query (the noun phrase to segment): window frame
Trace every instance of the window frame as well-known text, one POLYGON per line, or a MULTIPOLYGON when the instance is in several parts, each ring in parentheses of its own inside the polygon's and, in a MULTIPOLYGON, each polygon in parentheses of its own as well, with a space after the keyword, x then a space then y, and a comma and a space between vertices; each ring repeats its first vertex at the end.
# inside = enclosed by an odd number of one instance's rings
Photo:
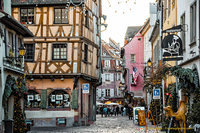
POLYGON ((52 60, 56 60, 55 61, 57 60, 66 61, 68 60, 68 44, 66 43, 56 43, 52 44, 52 60), (64 45, 62 46, 66 46, 66 57, 67 58, 63 59, 60 57, 59 58, 60 59, 54 58, 54 47, 55 45, 59 45, 59 57, 60 56, 61 56, 61 49, 60 51, 61 47, 60 46, 64 45))
POLYGON ((25 7, 21 8, 20 7, 20 23, 25 24, 30 24, 29 22, 30 22, 29 19, 29 14, 28 16, 29 12, 28 14, 29 9, 32 9, 33 11, 33 20, 31 21, 32 23, 31 24, 36 24, 35 23, 35 12, 34 7, 28 8, 23 8, 25 7), (26 16, 27 14, 26 18, 27 17, 25 22, 22 22, 22 10, 21 12, 22 9, 26 9, 26 16))
POLYGON ((40 94, 37 92, 33 90, 28 90, 28 94, 26 100, 26 107, 27 109, 36 108, 40 108, 41 99, 41 94, 40 94), (33 96, 33 100, 30 100, 33 102, 30 102, 30 107, 27 106, 29 106, 28 103, 28 98, 29 94, 31 96, 32 95, 33 96), (36 100, 35 96, 36 98, 36 95, 40 96, 38 97, 40 100, 36 100), (37 106, 36 106, 33 104, 37 103, 37 106))
POLYGON ((168 0, 168 18, 170 16, 171 10, 171 0, 168 0))
POLYGON ((196 31, 197 25, 197 21, 196 23, 197 19, 197 4, 196 0, 190 5, 190 40, 191 44, 195 44, 197 35, 196 33, 197 29, 196 31), (195 9, 194 11, 194 7, 195 5, 195 9), (194 14, 193 13, 195 13, 195 17, 194 14))
POLYGON ((87 9, 85 12, 85 27, 89 29, 89 11, 87 9))
POLYGON ((132 63, 136 63, 136 54, 135 54, 131 54, 130 57, 130 62, 132 63), (133 61, 132 59, 132 55, 133 55, 134 59, 133 61))
POLYGON ((84 61, 85 63, 88 62, 88 45, 86 44, 84 44, 84 61))
POLYGON ((111 96, 111 92, 110 94, 111 90, 110 89, 106 89, 105 92, 106 94, 105 95, 106 97, 110 97, 111 96))
POLYGON ((110 74, 106 73, 105 76, 105 81, 110 81, 111 79, 110 78, 110 74))
POLYGON ((70 108, 70 105, 68 107, 67 108, 64 104, 64 102, 68 103, 69 101, 69 105, 70 103, 70 98, 71 100, 70 96, 71 95, 67 92, 63 90, 55 90, 51 92, 48 96, 48 108, 51 109, 57 109, 70 108), (57 106, 58 102, 57 104, 56 101, 62 101, 63 103, 63 105, 61 106, 57 106), (59 95, 62 95, 62 100, 58 100, 56 97, 59 95), (67 94, 69 96, 66 101, 65 99, 64 101, 64 97, 66 96, 63 96, 67 94), (55 100, 54 98, 55 102, 52 102, 52 98, 51 100, 52 96, 53 94, 55 97, 54 96, 55 100), (55 104, 51 106, 50 104, 52 104, 53 103, 55 104))
MULTIPOLYGON (((185 29, 182 30, 184 31, 181 31, 181 36, 183 47, 183 51, 185 51, 186 47, 186 38, 185 29)), ((185 28, 184 24, 185 26, 185 20, 186 22, 185 15, 186 17, 185 13, 183 13, 180 18, 180 22, 183 28, 184 28, 185 28)))
POLYGON ((55 7, 54 10, 54 24, 65 24, 69 24, 69 14, 68 10, 64 7, 55 7), (62 22, 62 9, 66 9, 64 10, 68 12, 66 13, 67 15, 67 19, 66 17, 67 21, 68 22, 62 22), (59 23, 60 22, 56 22, 56 10, 58 10, 58 8, 61 12, 60 13, 61 17, 60 15, 61 19, 61 22, 59 23))
POLYGON ((0 0, 0 10, 3 11, 4 11, 4 1, 2 0, 0 0))
MULTIPOLYGON (((26 49, 26 55, 25 53, 24 58, 25 62, 33 62, 35 57, 35 44, 33 43, 29 44, 29 43, 25 44, 24 45, 26 49), (26 46, 27 45, 32 45, 32 51, 31 51, 33 55, 31 55, 32 57, 31 59, 27 59, 27 56, 26 58, 28 51, 28 50, 26 46)), ((30 55, 29 55, 29 56, 30 56, 30 55)))

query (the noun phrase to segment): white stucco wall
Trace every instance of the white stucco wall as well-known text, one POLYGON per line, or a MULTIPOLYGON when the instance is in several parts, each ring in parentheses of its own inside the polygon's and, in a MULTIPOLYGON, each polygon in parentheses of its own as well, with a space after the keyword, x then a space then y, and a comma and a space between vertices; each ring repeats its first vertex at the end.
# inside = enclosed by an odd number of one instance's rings
MULTIPOLYGON (((185 33, 186 38, 186 42, 185 47, 186 45, 185 51, 183 53, 183 60, 178 62, 178 64, 184 63, 185 62, 195 57, 199 56, 200 44, 199 31, 199 19, 200 8, 199 10, 200 5, 200 1, 198 0, 188 0, 190 1, 177 0, 177 24, 178 26, 181 22, 181 17, 185 12, 185 17, 186 29, 187 29, 185 33), (196 20, 196 46, 195 44, 192 48, 190 45, 191 44, 190 39, 190 6, 196 1, 196 20), (192 50, 194 53, 195 54, 191 54, 192 50)), ((188 64, 183 65, 184 68, 192 68, 192 67, 195 63, 198 69, 199 75, 200 78, 200 61, 199 57, 197 59, 187 63, 188 64)), ((177 34, 180 36, 180 33, 177 34)))
POLYGON ((27 119, 38 118, 49 118, 64 117, 74 117, 76 115, 77 117, 78 113, 79 112, 74 112, 73 110, 69 111, 49 111, 45 110, 33 111, 26 111, 28 110, 25 111, 27 119))

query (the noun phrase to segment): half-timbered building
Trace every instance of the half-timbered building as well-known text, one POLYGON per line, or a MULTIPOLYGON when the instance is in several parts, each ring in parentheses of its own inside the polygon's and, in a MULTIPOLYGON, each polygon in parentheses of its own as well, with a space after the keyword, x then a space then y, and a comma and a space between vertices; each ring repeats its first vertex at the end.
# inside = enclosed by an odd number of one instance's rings
POLYGON ((100 82, 100 45, 99 41, 100 35, 99 28, 101 12, 101 0, 32 0, 12 0, 12 16, 23 24, 33 33, 35 37, 26 39, 24 40, 26 49, 25 62, 25 69, 27 73, 28 85, 29 91, 27 96, 26 113, 27 120, 34 126, 71 126, 74 124, 86 123, 95 120, 96 88, 100 82), (83 84, 86 84, 86 88, 82 92, 83 84), (84 91, 88 88, 89 87, 88 91, 84 91))

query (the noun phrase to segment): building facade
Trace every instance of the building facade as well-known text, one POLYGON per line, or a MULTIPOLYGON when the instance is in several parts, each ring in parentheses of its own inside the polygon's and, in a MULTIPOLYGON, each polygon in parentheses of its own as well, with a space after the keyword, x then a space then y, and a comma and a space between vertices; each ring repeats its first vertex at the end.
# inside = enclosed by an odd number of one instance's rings
POLYGON ((122 91, 124 88, 122 84, 124 83, 124 80, 122 76, 122 71, 120 55, 120 45, 115 42, 114 40, 110 39, 109 38, 109 43, 107 43, 104 41, 102 41, 102 64, 103 68, 102 79, 102 85, 97 88, 97 101, 104 102, 109 100, 110 101, 115 102, 122 103, 123 99, 123 95, 122 91))
POLYGON ((100 32, 101 4, 101 0, 92 1, 62 0, 58 1, 54 0, 53 1, 47 0, 43 1, 37 0, 13 0, 12 5, 12 16, 32 31, 35 36, 34 38, 25 39, 25 46, 27 50, 27 54, 25 56, 25 64, 28 82, 27 85, 29 90, 28 92, 26 106, 26 113, 27 119, 33 123, 33 126, 71 126, 74 124, 86 124, 90 121, 95 121, 96 87, 100 84, 101 74, 101 60, 100 58, 101 48, 99 40, 100 36, 100 32))
POLYGON ((18 86, 21 82, 24 86, 24 60, 22 55, 20 55, 19 50, 23 45, 23 39, 26 37, 33 37, 33 35, 28 29, 18 22, 12 17, 11 16, 11 1, 9 0, 2 0, 0 6, 0 59, 0 67, 1 71, 0 86, 0 133, 4 132, 6 123, 6 121, 14 119, 14 115, 15 105, 16 102, 20 101, 20 105, 23 109, 24 94, 26 93, 26 88, 23 90, 22 86, 18 86), (22 96, 18 95, 22 94, 22 96))
POLYGON ((140 30, 139 28, 139 31, 137 26, 136 29, 134 33, 132 40, 123 47, 124 51, 124 52, 123 56, 122 54, 123 60, 124 67, 123 65, 124 72, 125 84, 126 88, 125 93, 126 91, 126 95, 131 95, 129 96, 124 96, 129 98, 126 100, 127 104, 133 103, 133 106, 138 106, 140 102, 139 102, 140 100, 138 99, 144 99, 143 87, 144 83, 144 37, 141 35, 140 30))
MULTIPOLYGON (((183 60, 179 61, 178 64, 180 66, 184 68, 188 68, 194 70, 198 72, 198 79, 200 76, 200 57, 199 59, 200 53, 200 1, 198 0, 185 1, 177 0, 177 25, 182 25, 183 27, 183 31, 177 34, 181 37, 183 45, 183 60)), ((185 94, 180 91, 179 90, 179 94, 180 100, 184 100, 184 101, 188 102, 186 97, 185 94)))

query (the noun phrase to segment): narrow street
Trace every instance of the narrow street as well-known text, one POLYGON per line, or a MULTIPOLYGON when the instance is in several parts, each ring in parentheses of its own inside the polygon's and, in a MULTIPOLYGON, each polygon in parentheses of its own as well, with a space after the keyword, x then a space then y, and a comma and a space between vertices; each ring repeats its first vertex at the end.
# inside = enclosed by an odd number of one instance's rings
MULTIPOLYGON (((35 128, 28 132, 29 133, 144 133, 145 131, 145 127, 141 126, 135 125, 132 120, 129 120, 127 116, 121 116, 103 117, 103 118, 99 115, 97 115, 97 121, 93 124, 89 126, 85 126, 68 128, 49 128, 51 127, 45 128, 35 128)), ((148 133, 155 133, 156 131, 153 125, 149 125, 149 128, 148 133)))

